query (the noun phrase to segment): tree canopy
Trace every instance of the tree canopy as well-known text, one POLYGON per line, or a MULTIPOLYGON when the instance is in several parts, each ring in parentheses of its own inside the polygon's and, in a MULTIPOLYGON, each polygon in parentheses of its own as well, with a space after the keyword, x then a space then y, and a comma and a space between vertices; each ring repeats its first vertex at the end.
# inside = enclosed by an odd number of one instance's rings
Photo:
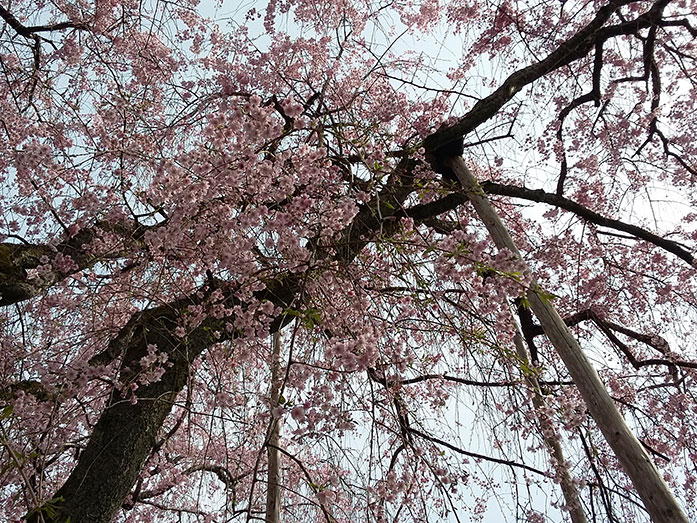
POLYGON ((693 252, 697 236, 697 6, 692 1, 424 0, 270 0, 265 4, 107 0, 97 2, 17 0, 0 4, 0 500, 0 519, 81 523, 120 521, 478 521, 685 521, 697 519, 697 397, 697 285, 693 252))

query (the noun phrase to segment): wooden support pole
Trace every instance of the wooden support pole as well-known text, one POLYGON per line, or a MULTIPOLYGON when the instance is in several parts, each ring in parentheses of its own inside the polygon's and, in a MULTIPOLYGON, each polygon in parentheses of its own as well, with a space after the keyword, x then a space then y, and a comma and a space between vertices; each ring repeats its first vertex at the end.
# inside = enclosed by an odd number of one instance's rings
POLYGON ((279 449, 280 440, 281 420, 279 416, 273 412, 279 405, 281 382, 280 368, 281 362, 281 334, 277 330, 272 336, 271 386, 269 406, 271 410, 271 419, 267 437, 267 447, 268 463, 266 504, 265 523, 280 523, 281 493, 281 457, 279 449))
MULTIPOLYGON (((579 344, 550 302, 539 297, 539 288, 533 279, 527 294, 530 306, 546 335, 566 366, 589 411, 629 477, 654 523, 688 523, 688 519, 644 448, 633 434, 611 398, 597 373, 583 352, 579 344)), ((453 170, 468 196, 476 212, 485 225, 499 251, 506 249, 525 264, 508 231, 489 200, 468 168, 462 156, 454 156, 444 161, 453 170)))
POLYGON ((544 406, 544 400, 539 383, 536 376, 527 370, 531 364, 527 349, 518 325, 514 322, 515 331, 514 340, 517 355, 523 366, 524 377, 531 390, 533 407, 538 419, 543 439, 552 458, 553 464, 571 519, 571 523, 587 523, 576 485, 573 480, 565 461, 563 450, 559 441, 552 433, 555 429, 553 420, 540 415, 544 406))

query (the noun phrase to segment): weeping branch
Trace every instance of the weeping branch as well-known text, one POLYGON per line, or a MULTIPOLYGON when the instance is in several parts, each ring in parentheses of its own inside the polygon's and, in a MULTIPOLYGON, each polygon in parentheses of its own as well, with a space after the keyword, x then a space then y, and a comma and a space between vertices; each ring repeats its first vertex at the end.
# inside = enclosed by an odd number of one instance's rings
MULTIPOLYGON (((589 411, 634 485, 653 521, 657 523, 689 522, 645 449, 631 431, 581 347, 548 299, 544 299, 539 286, 533 281, 528 289, 527 295, 530 305, 545 333, 568 369, 589 411)), ((449 165, 457 175, 476 212, 486 227, 498 250, 507 250, 525 267, 524 262, 508 231, 465 163, 464 158, 460 156, 448 159, 449 165)))

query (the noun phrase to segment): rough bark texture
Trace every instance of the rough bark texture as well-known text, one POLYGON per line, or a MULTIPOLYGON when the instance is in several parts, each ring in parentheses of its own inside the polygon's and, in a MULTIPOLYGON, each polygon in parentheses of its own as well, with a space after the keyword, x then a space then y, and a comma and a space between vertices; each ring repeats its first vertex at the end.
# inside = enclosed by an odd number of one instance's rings
MULTIPOLYGON (((137 372, 138 361, 147 353, 147 344, 156 344, 160 350, 166 350, 173 365, 167 369, 160 381, 138 389, 138 402, 134 405, 114 392, 93 431, 88 444, 67 480, 55 495, 51 504, 58 512, 52 518, 39 507, 27 519, 32 523, 44 521, 79 523, 109 523, 123 504, 135 483, 144 463, 156 445, 158 434, 173 405, 173 401, 187 383, 190 366, 211 344, 229 339, 223 324, 234 319, 207 320, 181 340, 173 334, 180 314, 190 305, 201 304, 214 288, 221 288, 225 299, 235 304, 234 286, 228 288, 224 282, 210 280, 200 291, 165 304, 135 314, 105 351, 91 359, 90 364, 105 364, 117 358, 122 358, 122 368, 130 367, 131 371, 120 378, 126 381, 137 372), (218 339, 212 336, 216 331, 222 334, 218 339)), ((362 208, 340 238, 338 254, 333 258, 341 263, 349 263, 377 233, 388 235, 397 230, 397 220, 392 219, 415 188, 411 183, 412 161, 404 160, 396 168, 387 187, 362 208)), ((254 294, 259 303, 268 300, 285 310, 300 296, 302 275, 280 274, 266 282, 266 289, 254 294)), ((271 323, 271 333, 276 332, 293 317, 282 314, 271 323)))
POLYGON ((0 243, 0 306, 7 306, 39 295, 57 282, 92 265, 101 259, 115 258, 120 255, 118 248, 100 257, 89 251, 89 244, 106 232, 117 235, 123 240, 132 242, 142 235, 145 228, 126 224, 116 224, 99 223, 93 227, 84 229, 54 246, 47 244, 12 243, 8 242, 0 243), (69 269, 59 269, 51 266, 57 254, 72 259, 73 266, 69 269), (46 267, 39 276, 32 278, 28 272, 40 266, 46 267))
MULTIPOLYGON (((89 442, 68 479, 54 496, 63 500, 57 505, 58 513, 52 521, 68 521, 75 523, 108 523, 127 497, 141 470, 156 443, 159 430, 171 410, 174 400, 187 382, 190 364, 208 346, 214 341, 211 334, 214 327, 222 327, 207 322, 188 335, 186 339, 176 339, 172 333, 177 324, 177 318, 187 304, 192 303, 195 298, 180 300, 145 311, 135 316, 122 330, 111 347, 125 347, 124 367, 130 367, 130 372, 122 374, 121 379, 127 383, 138 370, 138 361, 147 354, 147 344, 154 344, 168 353, 171 364, 159 381, 138 389, 138 400, 135 405, 114 390, 92 433, 89 442)), ((38 512, 28 520, 37 523, 42 520, 38 512)), ((44 514, 44 520, 50 519, 44 514)))
MULTIPOLYGON (((630 430, 592 365, 586 357, 577 341, 549 301, 540 298, 539 289, 534 280, 528 291, 528 300, 546 335, 565 364, 589 411, 630 478, 652 519, 656 523, 688 523, 687 518, 644 448, 630 430)), ((448 163, 457 175, 476 212, 485 225, 498 249, 507 249, 523 263, 522 258, 508 231, 465 163, 461 156, 451 158, 448 163)))

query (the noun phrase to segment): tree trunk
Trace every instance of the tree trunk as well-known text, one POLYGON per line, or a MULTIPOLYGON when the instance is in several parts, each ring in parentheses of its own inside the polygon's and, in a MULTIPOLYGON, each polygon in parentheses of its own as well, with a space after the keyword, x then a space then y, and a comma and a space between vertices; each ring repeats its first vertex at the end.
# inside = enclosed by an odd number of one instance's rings
MULTIPOLYGON (((589 411, 634 485, 654 523, 688 523, 688 520, 648 454, 629 428, 604 386, 597 373, 583 352, 579 344, 549 301, 540 297, 539 288, 533 280, 528 291, 527 298, 546 335, 565 364, 589 411)), ((505 226, 490 202, 467 167, 462 156, 454 156, 444 161, 454 171, 467 194, 476 212, 485 225, 498 249, 507 249, 523 263, 522 258, 505 226)))

